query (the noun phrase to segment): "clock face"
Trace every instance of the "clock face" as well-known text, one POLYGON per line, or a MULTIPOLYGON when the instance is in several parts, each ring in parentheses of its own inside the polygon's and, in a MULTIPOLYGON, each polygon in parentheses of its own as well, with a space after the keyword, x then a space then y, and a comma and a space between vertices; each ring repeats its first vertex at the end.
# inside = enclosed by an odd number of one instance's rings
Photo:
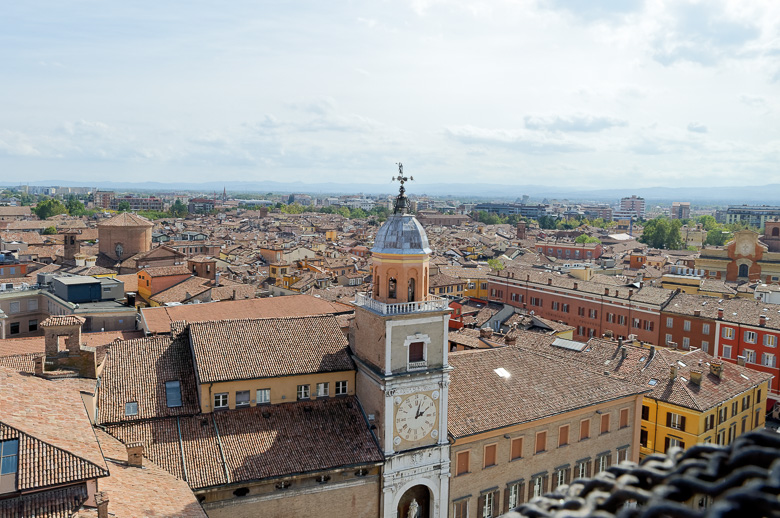
POLYGON ((395 420, 395 425, 398 435, 403 439, 407 441, 417 441, 422 439, 429 435, 435 424, 437 412, 436 403, 428 396, 424 394, 415 394, 401 401, 396 411, 395 420))

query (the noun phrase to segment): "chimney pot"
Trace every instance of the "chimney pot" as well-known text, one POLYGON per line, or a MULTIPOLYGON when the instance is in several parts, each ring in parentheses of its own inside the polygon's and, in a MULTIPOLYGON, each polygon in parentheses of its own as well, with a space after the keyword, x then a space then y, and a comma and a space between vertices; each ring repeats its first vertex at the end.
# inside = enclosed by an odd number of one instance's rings
POLYGON ((547 279, 547 284, 550 285, 552 285, 552 279, 550 278, 547 279))
POLYGON ((695 311, 694 309, 694 316, 696 317, 700 317, 701 315, 701 311, 700 309, 696 309, 695 311))
POLYGON ((676 363, 674 364, 670 364, 670 380, 673 381, 677 378, 678 367, 676 363))
POLYGON ((737 358, 737 364, 740 366, 745 366, 746 362, 746 357, 743 355, 739 355, 737 358))
POLYGON ((629 289, 629 297, 633 296, 633 289, 629 289))
POLYGON ((604 295, 609 295, 609 288, 605 287, 604 291, 604 295))
POLYGON ((126 447, 127 449, 128 460, 127 463, 130 466, 139 468, 143 467, 143 459, 144 447, 143 443, 139 442, 135 442, 133 443, 128 443, 126 447))
POLYGON ((574 282, 573 287, 574 290, 578 290, 578 283, 576 282, 574 282))
POLYGON ((43 356, 39 356, 34 359, 34 374, 37 376, 41 376, 43 375, 44 367, 44 358, 43 356))
POLYGON ((724 314, 724 309, 722 308, 718 308, 717 312, 717 316, 718 320, 723 320, 724 314))
POLYGON ((694 369, 690 370, 690 381, 694 384, 698 386, 702 385, 701 384, 702 378, 702 371, 699 369, 694 369))
POLYGON ((678 345, 677 343, 672 341, 673 342, 669 342, 669 347, 673 350, 677 350, 678 345))
POLYGON ((762 314, 759 318, 759 324, 761 327, 765 327, 766 325, 767 320, 767 316, 762 314))
POLYGON ((105 491, 100 491, 95 493, 95 499, 97 510, 97 514, 98 518, 108 518, 108 508, 109 498, 105 491))
POLYGON ((722 362, 718 361, 710 361, 710 373, 720 378, 722 378, 723 374, 723 367, 722 362))

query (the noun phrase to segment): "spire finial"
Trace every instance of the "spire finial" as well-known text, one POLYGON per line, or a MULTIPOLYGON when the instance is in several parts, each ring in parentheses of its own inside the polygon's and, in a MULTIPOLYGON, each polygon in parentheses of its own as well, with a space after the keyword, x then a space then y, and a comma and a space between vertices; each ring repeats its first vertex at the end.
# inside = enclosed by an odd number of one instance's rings
POLYGON ((403 174, 403 164, 399 161, 397 164, 399 172, 398 176, 392 178, 392 181, 399 181, 400 183, 399 194, 396 199, 394 206, 394 214, 408 212, 409 208, 408 198, 405 195, 404 183, 407 181, 413 181, 413 176, 405 177, 403 174))

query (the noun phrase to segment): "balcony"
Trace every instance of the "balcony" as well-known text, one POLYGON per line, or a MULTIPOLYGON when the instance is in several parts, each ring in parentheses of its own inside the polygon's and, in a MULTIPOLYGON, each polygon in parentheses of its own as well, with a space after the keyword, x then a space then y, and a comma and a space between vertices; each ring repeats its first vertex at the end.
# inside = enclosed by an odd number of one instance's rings
POLYGON ((427 300, 392 304, 388 304, 375 300, 367 293, 356 293, 355 305, 363 307, 381 315, 397 315, 413 313, 440 311, 448 309, 448 300, 444 298, 428 295, 427 300))

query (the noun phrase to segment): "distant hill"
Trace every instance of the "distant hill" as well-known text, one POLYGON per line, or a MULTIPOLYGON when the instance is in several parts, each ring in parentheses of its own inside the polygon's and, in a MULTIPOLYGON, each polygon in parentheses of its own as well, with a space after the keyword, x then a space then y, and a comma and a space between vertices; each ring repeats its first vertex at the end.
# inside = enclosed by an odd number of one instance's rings
MULTIPOLYGON (((604 188, 591 190, 571 189, 560 186, 483 184, 431 184, 414 182, 409 185, 408 191, 416 195, 449 196, 477 199, 510 201, 527 194, 533 201, 548 199, 578 201, 615 202, 621 197, 635 195, 643 197, 650 203, 669 203, 673 201, 686 201, 713 204, 780 204, 780 184, 771 184, 759 186, 717 187, 656 187, 629 189, 604 188)), ((120 182, 100 181, 90 185, 84 182, 51 180, 30 182, 30 185, 47 186, 91 186, 106 190, 137 190, 160 191, 183 190, 221 193, 224 188, 232 192, 279 192, 284 193, 295 192, 317 194, 391 194, 397 192, 397 186, 388 181, 386 184, 354 183, 326 183, 237 181, 197 183, 179 182, 166 183, 158 182, 120 182)), ((19 184, 4 184, 10 186, 19 184)))

